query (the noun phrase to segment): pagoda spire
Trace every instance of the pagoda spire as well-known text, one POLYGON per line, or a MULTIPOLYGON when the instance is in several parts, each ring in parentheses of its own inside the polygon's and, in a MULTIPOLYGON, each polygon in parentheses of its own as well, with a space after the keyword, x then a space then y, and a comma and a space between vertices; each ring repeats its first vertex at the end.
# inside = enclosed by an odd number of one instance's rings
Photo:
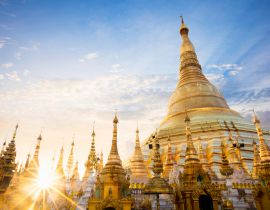
POLYGON ((27 169, 29 165, 30 161, 30 153, 28 153, 27 158, 25 163, 25 167, 23 168, 27 169))
POLYGON ((140 145, 139 134, 139 129, 137 125, 136 133, 136 137, 135 146, 135 150, 138 149, 140 149, 140 145))
POLYGON ((157 138, 157 133, 156 133, 152 136, 153 148, 154 153, 153 162, 153 167, 152 171, 154 172, 154 177, 158 177, 159 178, 163 172, 163 163, 162 163, 160 154, 159 149, 160 146, 157 138))
POLYGON ((62 149, 61 147, 59 158, 56 169, 56 174, 57 172, 58 176, 64 177, 65 176, 64 174, 63 165, 63 161, 64 149, 62 145, 62 149))
POLYGON ((190 123, 190 119, 186 111, 185 124, 186 122, 186 134, 187 144, 185 158, 185 164, 191 162, 199 162, 198 155, 196 150, 193 144, 192 136, 191 134, 190 123))
POLYGON ((194 46, 190 40, 188 35, 189 31, 188 27, 185 25, 183 17, 181 17, 181 21, 180 34, 182 38, 182 44, 180 50, 180 59, 181 63, 180 70, 180 81, 181 85, 194 81, 198 81, 199 80, 209 82, 203 74, 201 68, 201 66, 198 61, 194 46), (189 67, 194 67, 191 69, 187 67, 189 67))
POLYGON ((16 126, 15 125, 15 130, 14 131, 12 140, 16 141, 15 140, 17 134, 18 124, 18 122, 16 126))
POLYGON ((98 161, 97 159, 95 145, 95 137, 96 133, 95 135, 94 122, 93 124, 93 128, 91 136, 92 136, 90 152, 89 153, 88 158, 85 164, 86 169, 85 172, 84 177, 87 178, 89 176, 90 172, 97 169, 97 161, 98 161))
POLYGON ((179 78, 177 86, 175 90, 172 94, 169 101, 168 106, 168 112, 167 116, 162 124, 169 124, 173 123, 175 117, 175 122, 179 121, 179 117, 184 120, 184 110, 186 106, 190 110, 200 108, 211 108, 213 107, 225 109, 230 112, 229 107, 221 93, 217 89, 216 87, 209 82, 202 72, 202 68, 198 61, 195 49, 192 43, 189 38, 189 30, 182 17, 180 30, 179 30, 182 40, 180 48, 180 59, 179 78))
POLYGON ((252 178, 257 179, 258 179, 258 175, 260 162, 260 156, 258 151, 256 142, 254 140, 253 143, 253 152, 254 156, 253 161, 252 178))
POLYGON ((171 140, 169 135, 168 138, 167 143, 168 141, 167 149, 167 153, 166 160, 163 173, 163 178, 169 178, 170 172, 172 171, 174 164, 174 160, 171 148, 171 140))
POLYGON ((115 115, 113 122, 113 135, 111 149, 108 158, 107 162, 101 173, 102 173, 102 176, 105 176, 106 174, 110 174, 114 173, 124 175, 125 173, 125 172, 122 166, 122 162, 118 153, 117 142, 117 125, 119 121, 118 120, 116 112, 115 115))
POLYGON ((264 139, 263 132, 261 128, 260 121, 258 117, 256 115, 255 111, 253 110, 254 115, 253 118, 253 122, 255 125, 257 132, 259 140, 259 146, 260 158, 262 163, 265 162, 270 162, 270 153, 268 145, 266 144, 264 139))
POLYGON ((68 176, 70 179, 71 172, 73 165, 73 156, 74 150, 73 152, 74 148, 75 143, 74 145, 74 138, 71 145, 70 155, 69 153, 69 155, 66 169, 68 176))
POLYGON ((115 163, 120 165, 122 164, 120 158, 118 151, 117 142, 117 124, 119 123, 116 112, 115 115, 113 122, 113 133, 112 144, 110 152, 108 159, 107 164, 115 163))
POLYGON ((225 150, 224 146, 225 147, 223 143, 221 143, 222 156, 221 154, 222 161, 221 165, 220 172, 222 175, 227 177, 233 174, 234 169, 230 167, 228 159, 226 154, 225 150))
MULTIPOLYGON (((28 162, 26 162, 26 165, 28 165, 28 167, 25 167, 26 172, 27 170, 26 176, 33 177, 37 177, 39 173, 39 155, 40 147, 40 143, 42 139, 41 133, 37 138, 37 143, 35 149, 34 154, 30 162, 29 163, 29 159, 28 162)), ((29 158, 30 158, 30 153, 28 157, 29 158)))
POLYGON ((99 158, 98 169, 99 174, 102 170, 103 168, 103 152, 101 152, 99 156, 100 156, 99 158))
POLYGON ((209 174, 212 179, 215 179, 216 177, 215 173, 210 166, 207 159, 205 149, 204 151, 202 146, 201 139, 199 136, 198 152, 198 156, 203 169, 205 171, 209 174))
POLYGON ((147 180, 147 175, 148 175, 144 162, 143 155, 141 149, 139 135, 139 130, 137 125, 136 134, 135 143, 135 147, 133 155, 131 159, 131 163, 130 168, 132 173, 131 176, 131 182, 143 182, 147 180))
POLYGON ((15 164, 16 154, 16 147, 15 140, 18 127, 18 123, 15 128, 15 130, 13 134, 13 138, 12 139, 6 148, 4 152, 3 158, 4 162, 3 171, 4 169, 4 175, 3 175, 4 177, 6 173, 9 178, 7 179, 8 183, 11 179, 13 175, 16 168, 16 162, 15 164))
POLYGON ((270 151, 268 146, 265 142, 262 129, 261 128, 260 121, 258 117, 256 115, 254 110, 252 111, 254 112, 253 121, 254 123, 256 128, 259 140, 259 148, 260 160, 259 173, 259 177, 264 180, 270 180, 270 151))
POLYGON ((71 179, 72 178, 74 180, 80 179, 79 178, 79 174, 78 165, 78 161, 76 161, 73 171, 71 179))
POLYGON ((93 126, 93 130, 91 135, 92 137, 91 148, 90 155, 96 158, 95 142, 95 137, 96 133, 95 135, 94 124, 93 126))
POLYGON ((33 162, 32 165, 33 163, 35 167, 38 168, 39 166, 39 155, 40 147, 40 143, 42 139, 42 138, 41 134, 40 134, 37 139, 37 143, 34 154, 33 158, 31 162, 33 162))

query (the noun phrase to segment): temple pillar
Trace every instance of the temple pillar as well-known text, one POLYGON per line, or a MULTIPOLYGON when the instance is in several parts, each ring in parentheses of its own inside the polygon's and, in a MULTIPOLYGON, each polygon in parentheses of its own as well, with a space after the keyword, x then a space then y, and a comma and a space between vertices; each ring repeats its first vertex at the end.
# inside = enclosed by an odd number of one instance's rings
POLYGON ((191 193, 185 193, 186 205, 186 210, 193 210, 192 206, 192 202, 191 193))
POLYGON ((185 210, 184 201, 180 201, 180 210, 185 210))
POLYGON ((91 210, 97 210, 98 205, 100 204, 100 200, 92 199, 90 201, 89 199, 88 205, 88 209, 91 210))
POLYGON ((199 204, 199 200, 198 199, 194 199, 194 210, 200 210, 199 204))
POLYGON ((217 199, 213 199, 213 208, 214 210, 218 210, 219 209, 218 204, 218 200, 217 199))

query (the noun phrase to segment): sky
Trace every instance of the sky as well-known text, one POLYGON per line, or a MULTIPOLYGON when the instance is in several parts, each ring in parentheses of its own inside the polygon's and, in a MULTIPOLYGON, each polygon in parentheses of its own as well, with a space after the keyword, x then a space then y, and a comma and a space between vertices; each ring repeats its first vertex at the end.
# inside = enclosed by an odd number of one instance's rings
POLYGON ((103 152, 105 163, 111 145, 112 133, 112 122, 116 109, 119 117, 119 152, 123 161, 133 152, 135 140, 135 131, 138 123, 141 140, 147 137, 159 124, 166 114, 168 100, 177 83, 179 67, 179 50, 181 41, 179 33, 180 21, 179 16, 183 14, 186 24, 190 30, 190 38, 195 47, 199 61, 207 78, 219 88, 227 100, 231 108, 239 112, 250 120, 251 110, 254 106, 265 128, 270 128, 270 76, 269 72, 270 32, 270 2, 261 0, 192 1, 138 0, 60 1, 10 0, 0 0, 0 143, 10 140, 16 123, 19 123, 17 138, 17 159, 20 163, 25 161, 28 153, 33 154, 37 136, 42 132, 43 139, 41 143, 40 163, 47 166, 52 163, 52 157, 58 158, 60 148, 64 146, 66 160, 69 153, 72 140, 75 141, 74 158, 79 161, 81 174, 90 149, 92 127, 95 121, 96 139, 96 149, 98 153, 103 152))

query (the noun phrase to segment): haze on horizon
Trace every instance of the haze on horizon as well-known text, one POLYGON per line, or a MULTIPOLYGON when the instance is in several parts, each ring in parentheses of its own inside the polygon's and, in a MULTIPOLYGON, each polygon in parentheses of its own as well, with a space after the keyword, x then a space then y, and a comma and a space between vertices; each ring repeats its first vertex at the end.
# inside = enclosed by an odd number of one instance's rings
POLYGON ((95 120, 96 142, 97 153, 104 151, 104 162, 106 162, 112 139, 112 120, 116 109, 118 113, 119 123, 118 137, 119 151, 122 160, 126 159, 133 152, 137 122, 139 126, 141 141, 149 135, 159 124, 166 113, 168 99, 178 81, 180 36, 178 31, 180 24, 179 15, 183 15, 186 23, 190 30, 190 38, 194 45, 204 72, 209 80, 219 88, 229 103, 230 107, 250 119, 250 111, 254 106, 265 127, 270 128, 270 85, 269 62, 270 40, 269 36, 270 26, 270 3, 266 1, 247 0, 233 1, 193 1, 188 3, 184 1, 104 1, 38 1, 30 0, 14 1, 0 0, 0 143, 10 140, 16 123, 20 123, 17 138, 17 158, 19 162, 24 162, 29 151, 32 155, 36 144, 36 140, 42 129, 42 136, 40 160, 41 165, 50 165, 53 155, 57 160, 61 145, 65 150, 65 159, 68 155, 73 136, 75 140, 75 159, 79 160, 81 174, 90 149, 92 124, 95 120))

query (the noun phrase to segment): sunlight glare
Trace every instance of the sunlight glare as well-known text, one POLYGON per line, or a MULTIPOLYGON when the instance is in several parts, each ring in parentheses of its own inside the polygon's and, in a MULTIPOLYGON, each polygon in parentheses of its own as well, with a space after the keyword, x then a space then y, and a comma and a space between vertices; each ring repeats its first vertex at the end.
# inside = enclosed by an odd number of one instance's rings
POLYGON ((52 186, 53 182, 53 178, 51 172, 47 168, 43 167, 42 166, 39 170, 39 175, 37 181, 37 185, 38 183, 39 188, 44 189, 46 189, 52 186))

